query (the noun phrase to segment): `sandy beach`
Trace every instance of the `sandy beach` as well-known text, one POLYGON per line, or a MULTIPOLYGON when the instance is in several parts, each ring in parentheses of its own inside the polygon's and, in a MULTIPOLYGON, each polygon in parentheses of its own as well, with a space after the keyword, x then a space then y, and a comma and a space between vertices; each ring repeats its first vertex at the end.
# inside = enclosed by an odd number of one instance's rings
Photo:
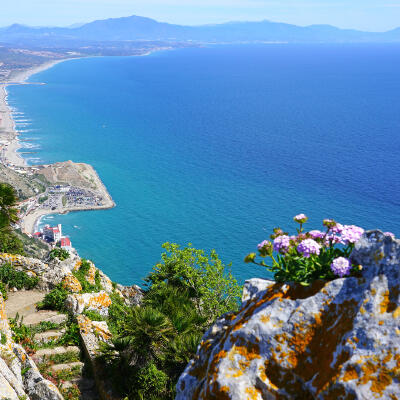
POLYGON ((47 62, 39 66, 28 69, 24 71, 19 71, 12 75, 9 80, 0 84, 0 154, 1 162, 6 165, 25 166, 26 162, 20 154, 18 154, 18 150, 21 146, 15 126, 10 107, 7 102, 7 86, 12 85, 26 84, 26 80, 33 75, 48 69, 61 62, 66 61, 65 59, 47 62))

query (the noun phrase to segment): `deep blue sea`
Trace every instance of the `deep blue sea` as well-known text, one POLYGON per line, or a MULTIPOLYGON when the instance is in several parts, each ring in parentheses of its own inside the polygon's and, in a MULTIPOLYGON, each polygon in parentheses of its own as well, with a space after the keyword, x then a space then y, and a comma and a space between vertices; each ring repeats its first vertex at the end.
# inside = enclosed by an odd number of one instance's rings
POLYGON ((31 156, 30 163, 64 161, 87 162, 94 166, 117 204, 113 210, 73 213, 48 219, 53 223, 61 223, 81 255, 90 258, 114 280, 128 284, 139 284, 159 259, 163 242, 191 243, 198 248, 215 248, 225 263, 232 263, 232 272, 242 282, 249 277, 268 276, 263 268, 244 264, 243 257, 267 237, 274 225, 293 230, 292 216, 303 211, 310 217, 310 227, 319 228, 322 218, 331 217, 343 223, 355 223, 367 229, 376 228, 400 234, 400 45, 301 45, 271 44, 206 47, 160 52, 144 57, 91 58, 68 61, 32 77, 31 81, 47 84, 9 87, 10 102, 28 122, 19 125, 23 137, 32 139, 38 153, 31 156))

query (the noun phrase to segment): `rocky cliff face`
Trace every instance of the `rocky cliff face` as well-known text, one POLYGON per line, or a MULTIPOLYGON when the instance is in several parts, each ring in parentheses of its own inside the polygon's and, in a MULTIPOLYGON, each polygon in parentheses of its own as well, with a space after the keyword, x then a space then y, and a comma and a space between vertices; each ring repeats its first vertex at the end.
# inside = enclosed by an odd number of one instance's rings
POLYGON ((343 278, 328 282, 315 282, 310 288, 291 284, 281 284, 256 278, 246 282, 241 310, 237 313, 224 315, 205 335, 198 349, 196 358, 190 362, 177 384, 177 400, 198 399, 357 399, 400 399, 400 241, 384 235, 378 231, 370 231, 357 243, 351 258, 363 267, 360 277, 343 278))

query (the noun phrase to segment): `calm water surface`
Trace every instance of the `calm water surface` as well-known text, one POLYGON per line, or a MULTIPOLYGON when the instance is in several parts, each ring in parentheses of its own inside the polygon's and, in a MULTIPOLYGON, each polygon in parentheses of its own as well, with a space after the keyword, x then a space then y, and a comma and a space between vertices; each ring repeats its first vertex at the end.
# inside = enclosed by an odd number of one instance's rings
POLYGON ((267 237, 273 226, 292 227, 291 217, 301 211, 309 215, 312 228, 318 228, 323 217, 332 217, 344 223, 356 223, 368 229, 378 228, 400 234, 400 45, 249 45, 188 49, 157 53, 147 57, 82 59, 65 62, 31 78, 47 85, 10 87, 10 102, 31 121, 28 126, 19 126, 24 130, 23 137, 34 139, 33 144, 39 146, 29 163, 70 160, 90 163, 95 167, 117 204, 116 208, 106 211, 82 212, 46 219, 52 223, 61 223, 82 256, 90 258, 117 282, 142 284, 142 279, 159 259, 163 242, 192 243, 198 248, 215 249, 226 263, 232 262, 232 270, 240 281, 256 276, 268 276, 263 269, 242 263, 245 254, 255 250, 257 243, 267 237))

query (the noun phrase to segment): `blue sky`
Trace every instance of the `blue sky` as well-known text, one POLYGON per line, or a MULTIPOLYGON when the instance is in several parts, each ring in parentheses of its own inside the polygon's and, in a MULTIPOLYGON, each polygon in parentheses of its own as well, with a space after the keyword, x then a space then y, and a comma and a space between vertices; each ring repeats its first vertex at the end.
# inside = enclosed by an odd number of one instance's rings
POLYGON ((318 23, 329 24, 344 28, 352 28, 375 31, 384 31, 400 26, 400 0, 0 0, 0 27, 15 23, 34 25, 50 25, 64 26, 79 22, 87 22, 97 19, 134 15, 141 15, 167 22, 192 25, 208 23, 216 23, 234 20, 258 20, 265 19, 302 25, 306 25, 318 23))

